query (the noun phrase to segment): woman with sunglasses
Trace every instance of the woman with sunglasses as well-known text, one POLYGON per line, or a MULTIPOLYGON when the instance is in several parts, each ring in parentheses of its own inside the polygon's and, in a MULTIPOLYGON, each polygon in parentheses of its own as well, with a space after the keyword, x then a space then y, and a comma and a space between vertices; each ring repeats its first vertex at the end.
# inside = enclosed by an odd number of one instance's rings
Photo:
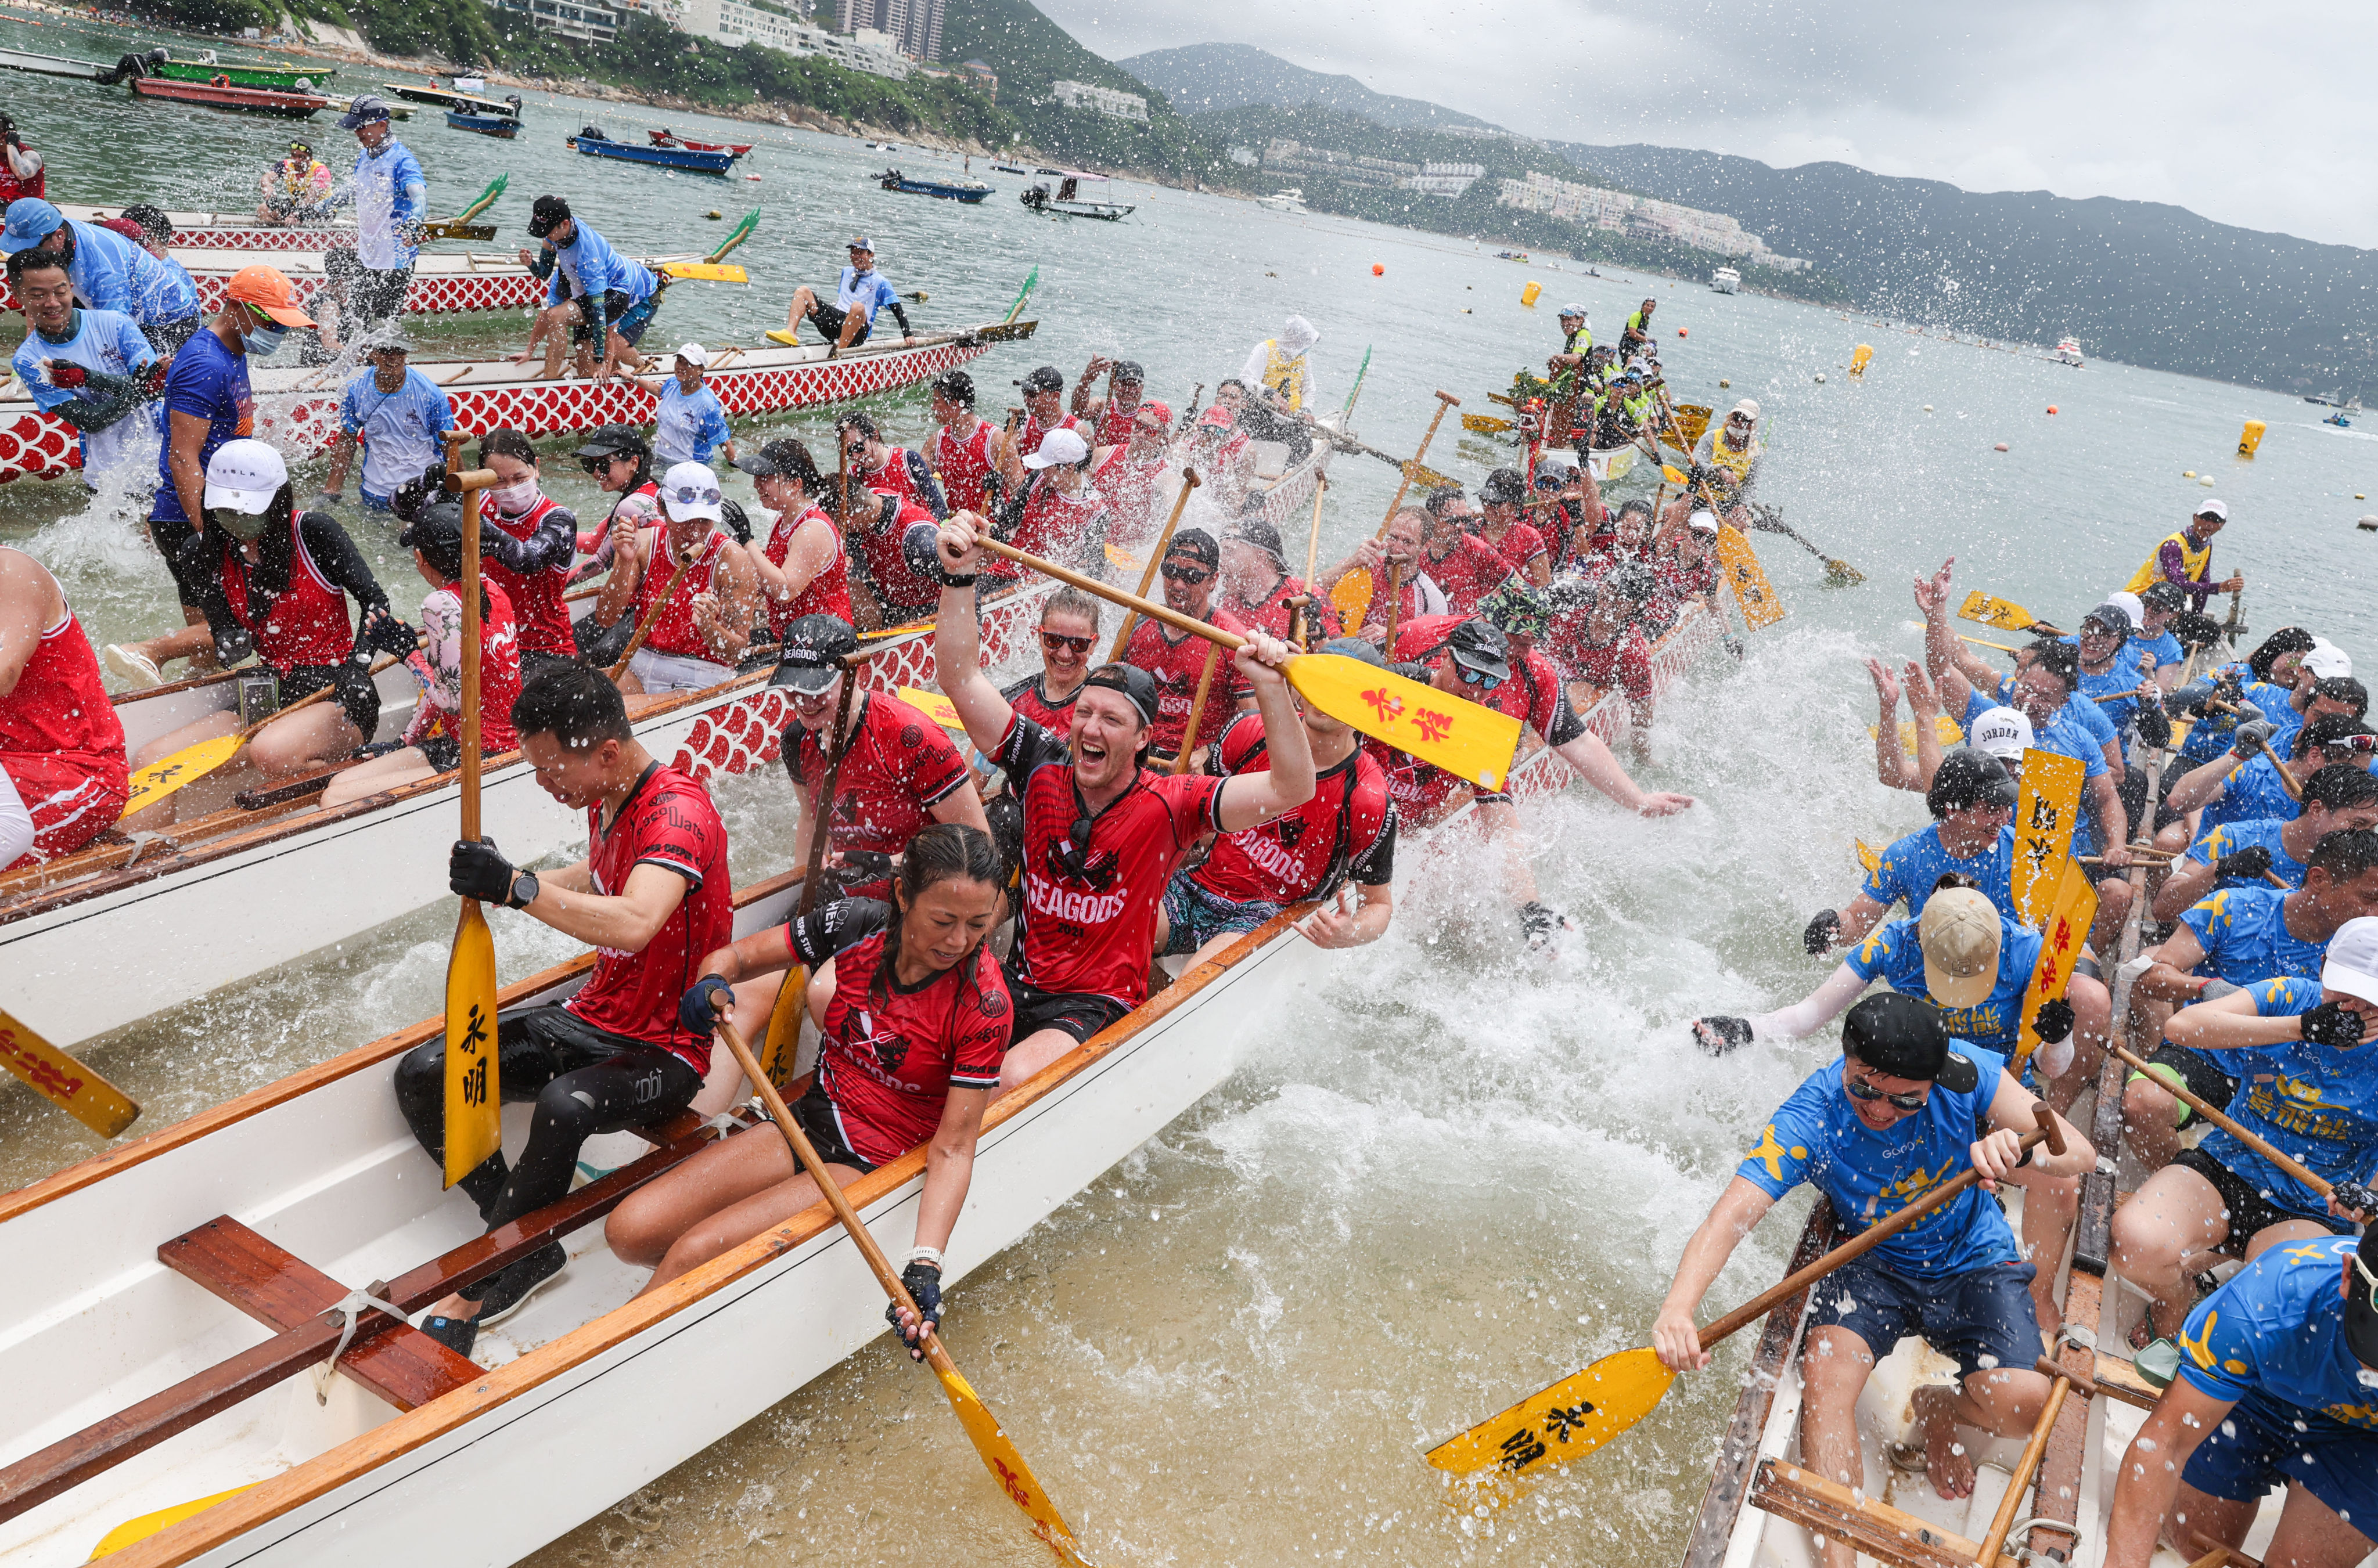
POLYGON ((853 411, 838 416, 834 431, 850 478, 869 487, 898 496, 902 501, 923 509, 936 522, 951 509, 926 460, 917 451, 886 443, 873 417, 862 412, 853 411))
MULTIPOLYGON (((2043 1296, 1994 1196, 2002 1182, 2024 1188, 2026 1215, 2052 1191, 2077 1197, 2079 1179, 2096 1168, 2096 1151, 2076 1129, 2058 1119, 2065 1151, 2021 1150, 2021 1135, 2036 1127, 2036 1103, 1997 1053, 1952 1041, 1940 1011, 1919 997, 1892 993, 1861 1000, 1844 1022, 1842 1058, 1815 1071, 1774 1113, 1686 1249, 1651 1335, 1661 1362, 1676 1372, 1709 1367, 1694 1320, 1698 1306, 1735 1250, 1777 1202, 1804 1181, 1816 1187, 1847 1225, 1869 1226, 1924 1196, 1969 1166, 1984 1178, 1928 1216, 1826 1275, 1815 1287, 1802 1366, 1806 1397, 1799 1462, 1826 1478, 1859 1476, 1863 1465, 1856 1406, 1869 1373, 1904 1336, 1917 1335, 1958 1364, 1956 1383, 1918 1388, 1914 1398, 1930 1482, 1943 1499, 1971 1495, 1976 1466, 1955 1431, 1960 1424, 1997 1435, 2025 1435, 2048 1394, 2048 1379, 2033 1370, 2054 1316, 2033 1312, 2043 1296)), ((1853 1568, 1851 1544, 1828 1538, 1826 1568, 1853 1568)))
POLYGON ((618 681, 632 713, 643 706, 634 699, 708 688, 732 677, 760 610, 757 575, 746 553, 723 528, 723 498, 715 474, 705 466, 691 462, 674 465, 663 478, 659 492, 664 517, 661 526, 640 530, 616 520, 611 533, 616 562, 597 601, 596 617, 607 622, 631 616, 634 627, 650 629, 618 681))
POLYGON ((1101 633, 1100 603, 1079 589, 1063 586, 1044 603, 1038 631, 1044 663, 1041 671, 1002 688, 1001 695, 1023 718, 1061 734, 1068 728, 1074 701, 1088 674, 1090 658, 1101 633))
MULTIPOLYGON (((892 903, 841 899, 706 955, 679 1007, 684 1027, 707 1033, 723 1012, 738 1016, 748 1034, 768 1020, 785 971, 808 964, 807 1009, 820 1034, 818 1066, 808 1092, 789 1107, 839 1187, 924 1145, 924 1190, 903 1278, 929 1325, 940 1319, 943 1259, 969 1186, 978 1133, 1010 1041, 1013 1008, 999 964, 985 941, 996 922, 1003 866, 987 833, 955 823, 929 828, 910 844, 892 903)), ((773 1126, 738 1131, 626 1199, 607 1221, 606 1239, 623 1262, 655 1267, 647 1292, 816 1204, 819 1190, 773 1126)), ((913 1346, 918 1325, 895 1321, 913 1346)))
POLYGON ((766 443, 756 454, 738 459, 734 466, 752 476, 755 492, 767 513, 765 536, 744 545, 759 581, 770 628, 780 644, 792 623, 809 615, 827 615, 854 625, 849 582, 841 533, 819 497, 826 484, 806 445, 795 437, 782 437, 766 443))

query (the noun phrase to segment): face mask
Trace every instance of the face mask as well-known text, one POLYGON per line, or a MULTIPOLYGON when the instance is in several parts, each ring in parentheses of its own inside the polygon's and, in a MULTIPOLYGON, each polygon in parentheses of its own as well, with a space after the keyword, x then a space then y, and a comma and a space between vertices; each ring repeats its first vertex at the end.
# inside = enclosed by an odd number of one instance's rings
POLYGON ((534 476, 529 476, 511 485, 489 489, 486 493, 498 510, 510 515, 516 515, 525 512, 534 506, 540 495, 539 480, 534 476))
POLYGON ((226 507, 209 509, 208 515, 217 527, 243 543, 251 543, 261 537, 267 522, 267 513, 249 514, 226 507))
POLYGON ((268 357, 274 353, 282 344, 287 333, 287 328, 275 325, 269 328, 245 328, 242 332, 243 344, 247 354, 257 357, 268 357))

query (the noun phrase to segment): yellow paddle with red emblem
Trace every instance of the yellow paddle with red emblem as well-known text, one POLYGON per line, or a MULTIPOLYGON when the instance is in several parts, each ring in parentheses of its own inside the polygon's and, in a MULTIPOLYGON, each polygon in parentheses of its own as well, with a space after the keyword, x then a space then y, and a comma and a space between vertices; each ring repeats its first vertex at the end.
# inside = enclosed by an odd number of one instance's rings
POLYGON ((68 1052, 54 1045, 6 1011, 0 1010, 0 1064, 28 1085, 103 1137, 112 1138, 122 1132, 139 1114, 139 1107, 109 1082, 68 1052))
MULTIPOLYGON (((449 1190, 500 1149, 500 1089, 496 1036, 498 985, 492 936, 477 899, 463 898, 451 948, 445 991, 443 1096, 444 1128, 443 1183, 449 1190)), ((481 835, 481 712, 480 524, 483 489, 498 481, 493 471, 460 471, 462 432, 448 436, 448 485, 462 489, 462 572, 456 586, 462 611, 461 711, 461 838, 475 842, 481 835)))
MULTIPOLYGON (((1440 691, 1432 687, 1341 655, 1306 653, 1291 658, 1282 673, 1303 700, 1330 716, 1483 790, 1498 790, 1507 780, 1522 728, 1517 718, 1440 691)), ((983 551, 1015 561, 1143 616, 1201 637, 1234 652, 1247 639, 989 538, 978 537, 983 551)))

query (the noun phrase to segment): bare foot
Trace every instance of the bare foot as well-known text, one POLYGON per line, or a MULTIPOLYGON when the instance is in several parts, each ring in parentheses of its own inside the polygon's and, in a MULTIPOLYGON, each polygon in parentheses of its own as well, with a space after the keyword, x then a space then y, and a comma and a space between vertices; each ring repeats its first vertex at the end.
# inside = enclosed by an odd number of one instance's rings
POLYGON ((1964 1443, 1956 1438, 1953 1412, 1954 1390, 1938 1385, 1917 1389, 1913 1401, 1916 1413, 1923 1427, 1928 1475, 1940 1497, 1954 1501, 1973 1495, 1976 1469, 1964 1443))
POLYGON ((2054 1301, 2051 1288, 2037 1288, 2033 1294, 2035 1308, 2043 1341, 2053 1353, 2056 1337, 2061 1326, 2060 1311, 2054 1301))

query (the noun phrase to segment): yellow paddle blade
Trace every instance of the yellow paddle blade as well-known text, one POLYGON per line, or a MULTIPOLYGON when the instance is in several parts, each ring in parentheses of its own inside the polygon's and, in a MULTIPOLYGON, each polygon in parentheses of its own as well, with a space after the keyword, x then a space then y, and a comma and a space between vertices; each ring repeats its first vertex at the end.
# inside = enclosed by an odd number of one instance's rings
POLYGON ((2099 896, 2087 868, 2070 858, 2065 859, 2047 923, 2042 928, 2042 947, 2021 1009, 2018 1047, 2009 1068, 2019 1077, 2040 1042, 2033 1023, 2043 1002, 2063 997, 2097 912, 2099 896))
POLYGON ((663 264, 659 269, 671 278, 715 281, 739 283, 749 281, 746 270, 741 265, 702 262, 671 262, 663 264))
POLYGON ((1104 546, 1105 557, 1110 564, 1126 571, 1137 572, 1144 569, 1144 561, 1113 545, 1110 544, 1104 546))
POLYGON ((950 700, 943 693, 912 687, 900 687, 895 689, 899 699, 920 711, 943 728, 964 733, 963 723, 950 700))
POLYGON ((129 779, 130 795, 122 816, 127 817, 160 801, 187 784, 221 768, 238 752, 244 741, 237 733, 201 741, 132 772, 129 779))
POLYGON ((1687 474, 1670 464, 1663 464, 1661 472, 1667 482, 1674 485, 1682 485, 1687 484, 1687 474))
POLYGON ((1855 851, 1864 870, 1870 874, 1879 868, 1880 862, 1880 855, 1860 839, 1854 839, 1855 851))
POLYGON ((1462 427, 1468 431, 1479 434, 1499 434, 1514 429, 1514 421, 1497 416, 1476 413, 1465 413, 1460 416, 1462 427))
POLYGON ((1517 1476, 1547 1460, 1555 1465, 1581 1457, 1632 1427, 1658 1405, 1675 1377, 1648 1347, 1611 1355, 1427 1452, 1428 1464, 1455 1474, 1470 1475, 1493 1466, 1517 1476))
POLYGON ((1459 483, 1412 459, 1403 464, 1402 471, 1405 476, 1412 485, 1426 489, 1437 489, 1456 487, 1459 483))
POLYGON ((1507 779, 1522 728, 1518 719, 1343 655, 1306 653, 1291 660, 1285 670, 1291 686, 1312 705, 1364 734, 1379 739, 1483 790, 1498 790, 1507 779))
MULTIPOLYGON (((1964 742, 1964 733, 1961 726, 1944 713, 1935 714, 1935 730, 1940 745, 1945 748, 1956 747, 1964 742)), ((1914 721, 1902 720, 1899 726, 1899 735, 1903 752, 1911 757, 1916 754, 1917 734, 1914 721)), ((1879 732, 1879 725, 1868 724, 1868 731, 1870 739, 1876 737, 1879 732)))
POLYGON ((1048 1546, 1061 1562, 1074 1568, 1091 1568, 1070 1531, 1015 1445, 1006 1438, 996 1418, 954 1365, 938 1371, 946 1396, 973 1445, 1007 1497, 1032 1520, 1033 1533, 1048 1546))
POLYGON ((1747 536, 1729 523, 1719 528, 1716 554, 1721 570, 1733 589, 1747 627, 1751 629, 1761 629, 1784 619, 1786 614, 1747 536))
POLYGON ((778 329, 771 329, 764 334, 767 340, 787 346, 801 347, 796 333, 778 329))
POLYGON ((2084 761, 2034 748, 2025 750, 2020 769, 2021 785, 2013 825, 2015 839, 2010 891, 2018 918, 2036 928, 2043 928, 2058 892, 2074 832, 2085 775, 2084 761))
POLYGON ((809 979, 807 966, 796 964, 786 976, 777 993, 761 1056, 763 1069, 779 1094, 787 1091, 796 1075, 797 1051, 809 979))
POLYGON ((68 1052, 55 1047, 5 1011, 0 1011, 0 1065, 104 1138, 114 1138, 138 1116, 140 1107, 117 1088, 68 1052))
POLYGON ((1339 612, 1341 625, 1350 636, 1353 634, 1363 625, 1374 592, 1374 581, 1368 569, 1357 567, 1341 578, 1331 589, 1331 604, 1339 612))
POLYGON ((91 1561, 113 1554, 248 1490, 256 1483, 250 1484, 181 1503, 136 1517, 114 1527, 102 1537, 90 1554, 91 1561))
POLYGON ((1976 591, 1970 592, 1959 610, 1959 617, 2007 630, 2021 631, 2029 629, 2037 618, 2023 606, 1976 591))
POLYGON ((446 1051, 444 1070, 445 1186, 450 1189, 500 1148, 500 1085, 496 1045, 498 982, 492 936, 476 900, 464 899, 452 948, 446 987, 446 1051))

